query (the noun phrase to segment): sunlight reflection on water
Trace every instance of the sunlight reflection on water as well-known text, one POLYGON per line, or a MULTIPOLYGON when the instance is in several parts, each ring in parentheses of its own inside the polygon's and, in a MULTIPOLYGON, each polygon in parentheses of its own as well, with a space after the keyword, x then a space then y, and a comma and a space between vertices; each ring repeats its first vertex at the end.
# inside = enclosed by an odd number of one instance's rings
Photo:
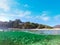
POLYGON ((60 30, 40 30, 36 31, 36 33, 47 34, 60 34, 60 30))

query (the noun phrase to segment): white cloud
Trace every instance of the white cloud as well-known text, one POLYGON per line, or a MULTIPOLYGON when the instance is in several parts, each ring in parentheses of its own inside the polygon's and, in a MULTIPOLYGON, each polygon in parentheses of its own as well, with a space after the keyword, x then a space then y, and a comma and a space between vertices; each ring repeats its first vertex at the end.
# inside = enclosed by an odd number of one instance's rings
POLYGON ((0 15, 0 21, 8 21, 8 18, 2 15, 0 15))
POLYGON ((34 17, 30 15, 24 17, 27 19, 34 19, 34 17))
POLYGON ((5 10, 3 11, 8 11, 10 8, 8 4, 7 5, 8 1, 9 0, 0 0, 0 9, 5 10))
POLYGON ((11 20, 18 18, 27 18, 25 19, 30 18, 31 12, 29 11, 18 11, 14 13, 3 13, 5 12, 0 13, 0 21, 5 21, 10 20, 8 19, 14 18, 11 20), (6 20, 4 20, 4 19, 5 19, 6 20))
POLYGON ((8 21, 8 19, 6 17, 2 16, 0 17, 0 21, 8 21))
POLYGON ((24 7, 29 7, 29 5, 28 4, 24 4, 24 7))
POLYGON ((47 21, 49 20, 49 17, 47 16, 48 15, 43 13, 40 17, 42 20, 47 21))
POLYGON ((59 20, 60 19, 60 15, 56 15, 54 18, 55 20, 59 20))
MULTIPOLYGON (((40 16, 36 16, 34 17, 32 16, 31 11, 27 11, 27 10, 26 11, 20 10, 20 9, 19 10, 14 10, 14 13, 10 13, 10 12, 9 13, 4 13, 4 12, 0 13, 0 19, 1 21, 5 21, 8 20, 7 18, 9 17, 21 17, 21 18, 32 19, 33 18, 33 19, 37 17, 37 19, 41 19, 41 20, 48 21, 49 20, 49 17, 47 16, 47 12, 45 11, 42 12, 42 14, 40 16), (16 13, 14 14, 14 13, 16 13), (5 20, 4 20, 5 19, 5 20)), ((3 10, 8 12, 9 10, 11 10, 11 8, 10 6, 8 0, 0 0, 0 9, 3 9, 3 10)), ((29 7, 29 5, 27 4, 24 5, 24 7, 29 7)), ((17 3, 14 3, 14 4, 17 4, 17 3)))
POLYGON ((48 21, 49 19, 49 17, 42 17, 41 19, 45 21, 48 21))
MULTIPOLYGON (((14 6, 20 5, 19 3, 16 2, 13 2, 13 1, 11 2, 11 0, 0 0, 0 8, 2 11, 0 12, 0 21, 6 21, 10 19, 10 17, 15 17, 15 18, 22 17, 22 18, 25 17, 25 18, 31 18, 28 16, 31 15, 31 11, 24 11, 24 10, 20 10, 21 9, 15 8, 14 6), (15 10, 13 11, 13 9, 11 9, 11 7, 14 7, 15 9, 18 9, 18 10, 15 10), (14 5, 14 6, 11 6, 14 5), (9 1, 10 1, 10 2, 9 1), (10 3, 11 2, 11 3, 10 3), (12 12, 11 12, 12 11, 12 12), (13 13, 12 13, 13 12, 13 13)), ((30 5, 26 4, 24 5, 24 7, 28 7, 30 5)))
POLYGON ((17 14, 19 17, 28 17, 26 16, 31 15, 31 12, 29 11, 18 11, 17 14))
POLYGON ((45 21, 49 21, 50 19, 51 18, 47 15, 49 14, 44 11, 41 15, 35 17, 38 19, 45 21))
POLYGON ((49 21, 50 17, 46 16, 36 16, 36 18, 44 21, 49 21))

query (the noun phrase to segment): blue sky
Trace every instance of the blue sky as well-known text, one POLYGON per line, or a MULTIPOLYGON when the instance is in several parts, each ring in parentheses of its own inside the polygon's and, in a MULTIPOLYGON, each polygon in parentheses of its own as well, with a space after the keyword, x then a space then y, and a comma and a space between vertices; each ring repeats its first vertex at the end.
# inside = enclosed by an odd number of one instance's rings
POLYGON ((37 23, 44 24, 52 26, 60 24, 60 0, 0 0, 0 21, 7 21, 11 20, 20 19, 24 22, 28 21, 37 23))

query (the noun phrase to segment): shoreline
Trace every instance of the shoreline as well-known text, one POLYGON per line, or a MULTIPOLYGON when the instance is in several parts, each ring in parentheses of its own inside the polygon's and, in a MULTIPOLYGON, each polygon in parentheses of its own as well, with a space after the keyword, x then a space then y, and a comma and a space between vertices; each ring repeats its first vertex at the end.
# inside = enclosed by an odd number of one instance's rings
POLYGON ((57 30, 57 31, 60 30, 60 28, 58 29, 23 29, 13 28, 9 28, 7 29, 0 29, 0 31, 15 31, 13 30, 17 31, 20 30, 27 31, 32 30, 30 31, 35 31, 44 30, 48 30, 46 31, 50 30, 54 30, 52 31, 57 30))
POLYGON ((10 31, 10 29, 13 30, 60 30, 60 28, 56 29, 58 28, 54 29, 56 28, 52 29, 24 29, 12 28, 8 28, 10 31))

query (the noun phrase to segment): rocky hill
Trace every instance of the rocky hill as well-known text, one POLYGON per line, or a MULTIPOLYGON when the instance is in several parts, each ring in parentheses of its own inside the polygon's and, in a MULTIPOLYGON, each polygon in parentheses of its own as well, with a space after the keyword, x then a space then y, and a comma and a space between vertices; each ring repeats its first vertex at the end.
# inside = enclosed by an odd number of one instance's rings
POLYGON ((51 29, 52 27, 47 25, 35 23, 29 22, 23 22, 19 19, 17 19, 13 21, 10 20, 9 22, 4 22, 0 21, 0 28, 13 28, 26 29, 41 29, 46 28, 51 29))

